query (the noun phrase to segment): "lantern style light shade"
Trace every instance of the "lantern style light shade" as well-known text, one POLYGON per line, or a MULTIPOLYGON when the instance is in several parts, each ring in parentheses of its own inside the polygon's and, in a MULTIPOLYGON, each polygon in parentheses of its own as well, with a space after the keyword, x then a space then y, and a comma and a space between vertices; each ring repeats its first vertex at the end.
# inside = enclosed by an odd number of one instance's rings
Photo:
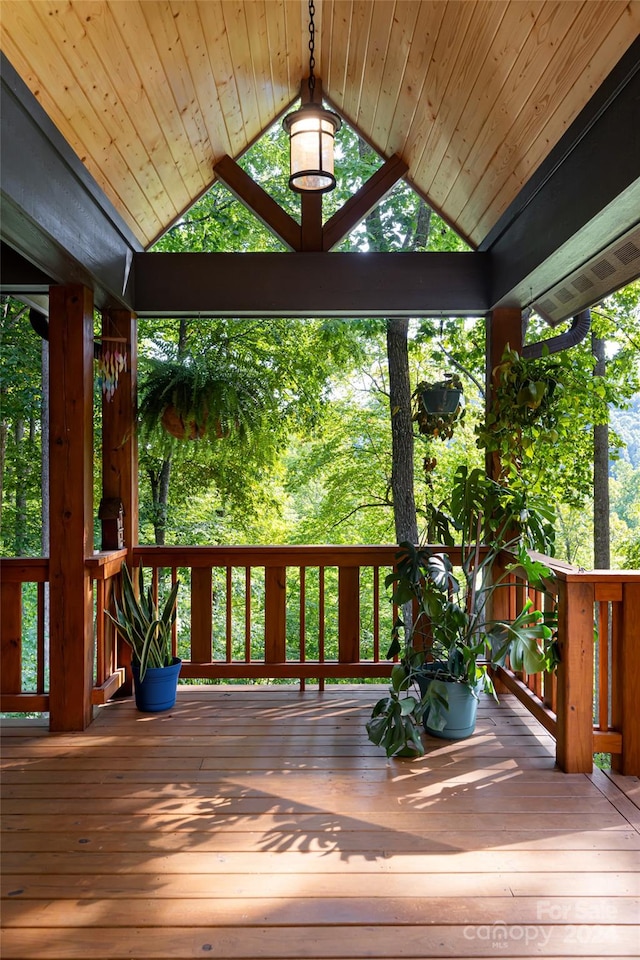
POLYGON ((293 113, 284 118, 283 125, 290 138, 290 170, 289 185, 292 190, 301 193, 309 192, 320 193, 331 191, 337 185, 334 173, 334 138, 341 125, 341 121, 337 114, 324 109, 316 103, 309 102, 293 113))

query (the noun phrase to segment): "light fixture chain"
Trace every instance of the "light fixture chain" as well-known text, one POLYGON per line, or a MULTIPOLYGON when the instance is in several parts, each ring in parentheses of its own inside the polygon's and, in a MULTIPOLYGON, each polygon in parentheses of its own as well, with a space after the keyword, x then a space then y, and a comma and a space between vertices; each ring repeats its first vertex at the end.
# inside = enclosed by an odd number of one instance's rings
POLYGON ((315 78, 314 74, 315 62, 314 52, 315 46, 315 26, 314 21, 315 9, 314 0, 309 0, 309 16, 310 20, 309 25, 309 49, 310 53, 308 86, 310 93, 310 99, 313 100, 313 95, 315 87, 315 78))

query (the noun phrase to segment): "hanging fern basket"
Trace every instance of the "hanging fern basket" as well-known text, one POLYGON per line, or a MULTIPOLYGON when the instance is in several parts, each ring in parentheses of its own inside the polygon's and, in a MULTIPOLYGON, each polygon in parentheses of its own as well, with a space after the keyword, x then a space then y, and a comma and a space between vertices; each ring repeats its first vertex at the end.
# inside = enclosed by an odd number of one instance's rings
POLYGON ((174 405, 168 405, 163 412, 161 417, 160 422, 164 430, 177 439, 184 439, 193 440, 202 438, 206 434, 207 417, 202 418, 202 422, 197 422, 195 418, 183 417, 174 405))

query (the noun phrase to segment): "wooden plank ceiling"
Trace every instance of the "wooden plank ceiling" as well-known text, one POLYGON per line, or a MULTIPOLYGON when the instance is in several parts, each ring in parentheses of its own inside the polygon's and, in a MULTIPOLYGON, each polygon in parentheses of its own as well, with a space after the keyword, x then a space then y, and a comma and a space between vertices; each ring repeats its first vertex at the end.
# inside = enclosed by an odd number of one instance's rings
MULTIPOLYGON (((574 0, 486 2, 446 0, 316 0, 316 73, 330 102, 385 158, 398 153, 409 166, 408 180, 474 246, 482 241, 633 41, 640 35, 640 0, 605 2, 574 0)), ((2 0, 2 50, 142 244, 147 247, 214 181, 213 166, 226 154, 237 158, 298 96, 301 79, 308 74, 308 0, 2 0)))

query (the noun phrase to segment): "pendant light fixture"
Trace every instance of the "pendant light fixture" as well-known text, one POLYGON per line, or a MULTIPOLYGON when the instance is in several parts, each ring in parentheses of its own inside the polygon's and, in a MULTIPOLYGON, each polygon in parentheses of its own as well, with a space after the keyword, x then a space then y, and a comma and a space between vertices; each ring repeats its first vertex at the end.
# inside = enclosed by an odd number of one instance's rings
POLYGON ((313 0, 309 0, 309 48, 310 52, 308 85, 309 91, 309 101, 305 103, 297 110, 284 118, 283 125, 290 138, 290 170, 289 185, 292 190, 301 193, 322 193, 332 191, 336 185, 334 173, 334 137, 341 125, 341 119, 333 112, 323 109, 321 103, 314 102, 315 78, 314 73, 315 61, 314 57, 315 31, 314 19, 315 9, 313 0))

